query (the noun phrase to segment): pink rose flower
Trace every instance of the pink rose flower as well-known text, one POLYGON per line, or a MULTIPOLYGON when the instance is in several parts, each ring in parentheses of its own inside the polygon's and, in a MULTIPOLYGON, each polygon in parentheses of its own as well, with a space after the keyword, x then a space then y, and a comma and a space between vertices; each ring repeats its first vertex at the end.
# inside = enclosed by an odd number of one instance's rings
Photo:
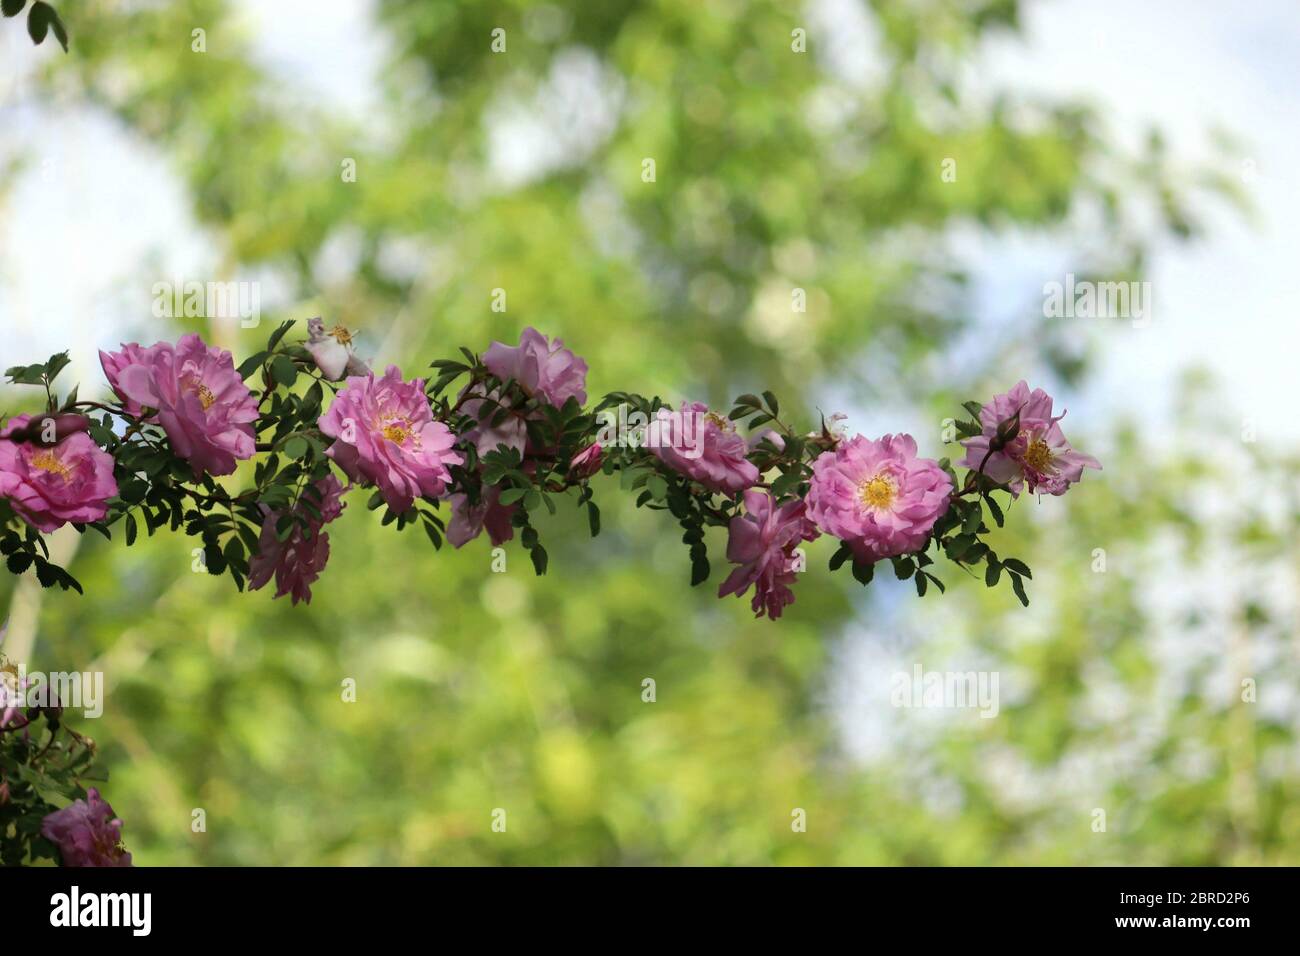
POLYGON ((50 447, 11 440, 14 434, 24 429, 33 416, 21 415, 10 419, 0 433, 0 498, 6 499, 17 514, 41 532, 51 532, 69 522, 88 523, 103 519, 107 511, 107 500, 119 492, 113 473, 114 459, 83 432, 74 433, 50 447))
POLYGON ((585 379, 588 369, 586 362, 564 347, 561 339, 556 338, 553 342, 530 326, 521 335, 519 346, 513 347, 494 341, 483 356, 484 364, 491 373, 503 381, 513 379, 531 396, 540 396, 553 406, 562 406, 568 398, 575 397, 580 405, 586 403, 585 379))
POLYGON ((257 403, 236 371, 230 352, 206 345, 196 333, 183 336, 174 348, 163 342, 146 349, 126 345, 121 353, 101 353, 101 362, 112 385, 135 415, 144 407, 157 410, 151 421, 161 424, 176 455, 190 463, 196 477, 205 473, 216 476, 234 473, 236 461, 253 457, 255 450, 255 432, 251 424, 259 417, 257 403))
POLYGON ((123 344, 120 352, 99 351, 101 365, 110 386, 121 400, 125 409, 131 415, 137 417, 141 414, 141 405, 127 396, 119 383, 120 374, 128 367, 134 365, 152 366, 158 351, 173 348, 167 343, 159 343, 145 348, 136 343, 123 344))
POLYGON ((286 540, 280 540, 276 527, 277 521, 287 512, 262 506, 263 518, 257 554, 250 560, 249 590, 258 590, 275 577, 277 598, 291 594, 292 605, 296 605, 300 600, 309 603, 311 599, 311 585, 318 579, 326 564, 330 553, 329 534, 322 531, 323 526, 337 518, 345 506, 341 499, 344 488, 337 478, 331 474, 314 484, 321 497, 317 505, 320 515, 319 519, 308 510, 300 508, 298 512, 307 518, 309 532, 305 534, 302 527, 296 525, 286 540))
POLYGON ((41 823, 41 833, 60 849, 63 865, 71 867, 131 867, 131 855, 121 844, 122 821, 116 818, 112 807, 101 798, 97 789, 89 788, 86 800, 78 799, 68 806, 47 815, 41 823))
POLYGON ((595 442, 572 458, 569 470, 571 475, 580 478, 590 477, 600 471, 603 464, 603 450, 600 442, 595 442))
POLYGON ((327 453, 355 482, 376 485, 391 508, 398 513, 409 511, 417 496, 442 496, 451 478, 448 466, 462 464, 463 457, 451 449, 456 437, 443 423, 434 421, 421 378, 404 383, 398 367, 390 365, 382 378, 376 379, 373 372, 365 376, 350 377, 318 424, 324 434, 335 439, 327 453))
POLYGON ((936 462, 916 457, 917 446, 911 435, 886 435, 875 442, 860 435, 839 444, 835 450, 822 453, 813 464, 814 473, 807 498, 808 515, 822 531, 848 542, 857 558, 872 561, 920 550, 936 520, 947 511, 952 490, 952 480, 936 462))
POLYGON ((684 402, 679 413, 662 407, 648 428, 647 445, 653 454, 675 470, 716 491, 732 494, 755 485, 760 477, 757 467, 747 460, 748 444, 728 419, 709 410, 705 404, 684 402))
POLYGON ((482 498, 479 504, 471 507, 465 494, 453 494, 448 499, 452 508, 452 516, 446 528, 446 538, 457 549, 480 535, 486 529, 493 547, 499 546, 515 536, 511 520, 517 505, 501 505, 499 499, 500 489, 495 486, 488 486, 483 489, 482 498))
POLYGON ((814 540, 819 534, 806 515, 804 502, 796 500, 777 507, 768 492, 752 488, 743 494, 745 514, 733 517, 729 523, 728 560, 739 565, 719 588, 719 598, 733 593, 740 597, 753 584, 754 590, 751 606, 757 617, 779 618, 784 607, 794 601, 794 595, 789 586, 796 577, 794 550, 800 542, 814 540))
POLYGON ((1009 391, 996 396, 982 408, 980 415, 983 434, 961 441, 968 454, 960 465, 977 470, 987 457, 983 472, 998 483, 1007 485, 1013 498, 1017 497, 1026 482, 1031 493, 1041 490, 1053 495, 1063 495, 1070 485, 1080 480, 1084 468, 1102 469, 1094 457, 1077 452, 1070 446, 1058 424, 1065 413, 1053 418, 1053 399, 1042 388, 1029 391, 1026 381, 1022 380, 1009 391), (1019 412, 1018 429, 1000 450, 988 455, 990 444, 997 435, 1000 423, 1015 418, 1019 412))
POLYGON ((345 327, 338 325, 328 332, 319 316, 307 320, 309 338, 304 346, 327 381, 339 381, 346 376, 363 375, 370 371, 370 364, 355 354, 353 336, 345 327))

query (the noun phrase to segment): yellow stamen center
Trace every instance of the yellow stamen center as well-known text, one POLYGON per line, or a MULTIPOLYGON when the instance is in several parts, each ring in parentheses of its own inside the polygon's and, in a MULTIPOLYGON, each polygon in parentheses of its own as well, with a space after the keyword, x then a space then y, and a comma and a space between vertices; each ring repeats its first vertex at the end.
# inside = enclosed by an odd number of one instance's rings
POLYGON ((1049 447, 1043 439, 1038 438, 1031 441, 1025 451, 1023 457, 1024 462, 1033 470, 1040 473, 1046 473, 1051 466, 1053 456, 1049 447))
POLYGON ((30 460, 32 465, 40 470, 60 476, 65 482, 71 480, 72 470, 57 458, 53 450, 46 449, 37 452, 32 455, 30 460))
POLYGON ((327 334, 332 337, 340 344, 346 346, 352 344, 353 338, 352 333, 345 327, 341 325, 337 325, 327 334))
POLYGON ((187 382, 189 388, 199 399, 203 410, 207 410, 214 404, 216 397, 213 391, 201 381, 191 377, 187 382))
POLYGON ((410 437, 412 433, 408 423, 403 420, 392 420, 382 425, 381 432, 385 438, 399 445, 404 444, 410 437))
POLYGON ((705 418, 713 423, 719 428, 725 430, 733 430, 734 426, 731 421, 715 412, 711 412, 706 413, 705 418))
POLYGON ((860 486, 860 498, 863 504, 872 508, 887 508, 892 504, 897 492, 897 487, 893 479, 881 472, 860 486))

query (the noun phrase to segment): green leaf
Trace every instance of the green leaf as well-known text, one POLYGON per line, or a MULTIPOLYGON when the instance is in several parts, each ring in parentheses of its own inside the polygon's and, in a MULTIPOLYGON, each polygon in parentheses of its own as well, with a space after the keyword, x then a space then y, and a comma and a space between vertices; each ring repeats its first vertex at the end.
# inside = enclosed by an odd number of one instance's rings
POLYGON ((267 347, 267 351, 272 351, 288 331, 295 323, 296 320, 290 319, 283 322, 271 335, 268 340, 267 347))
POLYGON ((854 560, 852 567, 852 572, 855 579, 861 584, 865 586, 871 582, 874 576, 874 563, 864 562, 854 560))
POLYGON ((45 365, 36 364, 27 366, 17 366, 8 368, 5 373, 12 384, 39 385, 43 384, 45 373, 45 365))
POLYGON ((949 558, 953 560, 959 560, 975 543, 975 538, 968 534, 961 534, 950 540, 946 550, 949 558))
POLYGON ((46 37, 54 11, 45 3, 38 0, 31 8, 28 15, 27 28, 29 35, 35 44, 40 45, 46 37))
POLYGON ((1004 518, 1002 510, 995 500, 989 495, 985 495, 984 500, 993 516, 998 527, 1003 527, 1004 522, 1004 518))
POLYGON ((503 505, 511 505, 516 503, 525 497, 531 489, 518 487, 511 487, 502 491, 499 496, 499 502, 503 505))
POLYGON ((1014 558, 1007 558, 1002 560, 1002 564, 1006 567, 1008 571, 1013 572, 1017 575, 1032 579, 1032 574, 1030 568, 1023 562, 1014 558))
POLYGON ((986 586, 990 587, 995 587, 1000 579, 1001 569, 1000 563, 995 560, 990 559, 987 566, 985 576, 986 586))
POLYGON ((138 526, 134 515, 127 514, 125 524, 126 532, 125 539, 128 546, 133 545, 137 537, 138 531, 138 526))
POLYGON ((841 542, 840 546, 837 551, 833 554, 829 562, 829 569, 836 572, 852 555, 852 548, 845 542, 841 542))
POLYGON ((260 367, 268 355, 267 351, 263 350, 256 353, 247 358, 238 366, 237 371, 241 379, 245 379, 260 367))
POLYGON ((11 18, 17 16, 22 10, 26 4, 26 0, 0 0, 0 12, 3 16, 11 18))
POLYGON ((702 553, 695 553, 693 550, 692 559, 692 566, 690 583, 692 587, 696 586, 707 580, 710 574, 710 565, 706 556, 702 553))
POLYGON ((50 14, 51 18, 50 23, 50 27, 65 53, 68 52, 68 36, 65 27, 57 13, 51 8, 50 14))
POLYGON ((292 386, 297 376, 297 369, 290 358, 282 354, 276 356, 271 365, 271 371, 273 379, 277 384, 287 387, 292 386))
POLYGON ((1018 575, 1014 573, 1009 574, 1012 584, 1013 590, 1023 606, 1028 607, 1029 601, 1025 591, 1022 578, 1018 575))
POLYGON ((143 500, 148 491, 148 483, 138 478, 131 478, 122 485, 119 492, 120 497, 125 501, 132 504, 137 504, 143 500))
POLYGON ((284 454, 289 458, 295 460, 300 459, 306 455, 310 446, 305 438, 298 436, 294 436, 284 443, 282 450, 284 454))

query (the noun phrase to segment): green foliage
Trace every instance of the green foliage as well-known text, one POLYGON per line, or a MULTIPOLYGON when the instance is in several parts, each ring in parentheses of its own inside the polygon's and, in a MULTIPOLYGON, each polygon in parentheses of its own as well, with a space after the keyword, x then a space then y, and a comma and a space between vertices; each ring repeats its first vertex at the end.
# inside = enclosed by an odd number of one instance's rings
MULTIPOLYGON (((65 27, 54 8, 42 0, 34 0, 28 12, 27 31, 33 42, 38 45, 44 41, 48 33, 52 32, 64 51, 68 52, 68 36, 65 27)), ((17 17, 25 7, 27 0, 0 0, 0 13, 7 18, 17 17)))
MULTIPOLYGON (((96 743, 68 726, 62 708, 56 704, 22 708, 0 732, 0 866, 30 865, 45 860, 58 863, 60 858, 58 848, 40 833, 44 817, 74 800, 86 798, 86 784, 106 781, 107 775, 95 767, 96 743)), ((15 686, 15 671, 0 654, 0 680, 6 681, 6 693, 23 694, 15 686)))
MULTIPOLYGON (((1189 455, 1154 462, 1147 443, 1121 431, 1100 480, 1005 527, 1000 491, 978 496, 982 532, 969 511, 944 536, 978 532, 981 580, 947 573, 947 599, 891 614, 897 590, 925 588, 888 565, 805 575, 779 629, 750 619, 744 603, 681 587, 685 525, 663 527, 675 486, 640 485, 651 497, 528 512, 551 551, 545 579, 511 554, 495 574, 484 541, 430 556, 430 535, 393 535, 379 513, 332 525, 329 586, 296 610, 191 570, 189 541, 159 534, 129 551, 86 535, 71 565, 94 599, 45 591, 38 652, 53 663, 104 657, 112 689, 99 737, 130 847, 141 864, 587 863, 906 864, 1300 862, 1293 722, 1247 709, 1210 679, 1230 622, 1234 652, 1286 661, 1286 616, 1250 578, 1220 617, 1182 626, 1196 606, 1153 607, 1143 590, 1165 569, 1214 568, 1194 506, 1206 489, 1233 501, 1239 475, 1189 455), (875 684, 850 689, 887 720, 865 768, 846 761, 826 702, 846 645, 884 646, 894 633, 916 641, 908 659, 997 668, 1023 693, 994 720, 943 721, 928 735, 875 684), (1190 672, 1157 711, 1157 629, 1187 657, 1190 672), (1023 556, 1036 572, 1034 604, 1020 608, 1005 553, 1023 556), (1092 833, 1088 814, 1110 807, 1110 833, 1092 833), (1106 575, 1088 568, 1096 546, 1112 556, 1106 575), (793 807, 808 810, 808 833, 790 831, 793 807), (208 809, 208 832, 191 832, 192 808, 208 809), (489 829, 495 807, 509 811, 506 833, 489 829), (356 704, 339 701, 345 678, 357 680, 356 704)), ((1089 203, 1109 212, 1097 232, 1077 237, 1081 272, 1118 272, 1137 264, 1154 238, 1191 228, 1197 193, 1148 157, 1117 154, 1085 107, 1014 89, 992 105, 962 99, 957 81, 987 39, 1016 28, 1020 4, 878 2, 869 9, 883 37, 879 82, 854 89, 827 75, 813 34, 807 56, 788 48, 798 9, 787 3, 552 3, 562 28, 529 37, 530 6, 386 0, 379 8, 394 53, 374 115, 353 121, 328 104, 289 99, 217 0, 133 6, 65 0, 78 42, 56 77, 167 153, 230 262, 276 270, 311 308, 370 334, 382 360, 448 353, 450 343, 511 339, 528 323, 582 343, 595 395, 616 387, 710 401, 770 386, 782 404, 753 401, 754 414, 817 422, 816 409, 850 393, 863 405, 920 400, 936 390, 929 372, 972 320, 965 281, 946 237, 955 225, 1070 235, 1069 209, 1089 203), (627 108, 609 137, 567 165, 512 188, 495 187, 486 173, 485 119, 543 89, 556 55, 577 45, 628 84, 627 108), (322 291, 312 271, 327 240, 346 232, 362 250, 354 273, 322 291), (409 274, 387 265, 393 244, 413 244, 429 267, 409 274), (1125 213, 1150 201, 1166 217, 1152 230, 1125 213), (209 30, 209 53, 194 55, 187 39, 196 23, 209 30), (957 183, 942 183, 937 171, 949 155, 961 164, 957 183), (489 31, 508 29, 509 53, 490 53, 489 31), (790 287, 807 290, 807 313, 790 313, 790 287), (509 312, 490 311, 490 290, 508 288, 509 312), (358 159, 357 182, 339 182, 341 158, 358 159), (642 158, 657 159, 657 183, 640 180, 642 158)), ((997 357, 1019 373, 1038 362, 1071 379, 1086 374, 1088 350, 1077 329, 1026 314, 997 357)), ((1296 568, 1294 509, 1234 521, 1253 567, 1296 568)), ((934 401, 934 416, 982 387, 995 370, 975 360, 934 401)), ((238 355, 258 352, 264 333, 215 330, 238 355)), ((1297 464, 1278 454, 1258 465, 1282 486, 1297 464)), ((720 554, 724 539, 706 520, 699 542, 703 549, 720 554)), ((833 558, 833 541, 810 545, 809 569, 833 558)), ((1295 685, 1293 664, 1274 679, 1295 685)))

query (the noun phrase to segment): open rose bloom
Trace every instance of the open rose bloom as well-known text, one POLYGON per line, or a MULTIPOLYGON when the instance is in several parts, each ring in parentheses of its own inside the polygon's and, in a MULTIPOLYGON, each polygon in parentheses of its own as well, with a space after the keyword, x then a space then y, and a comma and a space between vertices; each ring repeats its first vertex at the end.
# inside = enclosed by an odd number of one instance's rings
POLYGON ((349 375, 363 375, 370 371, 369 364, 355 354, 352 333, 340 324, 327 331, 321 318, 317 317, 307 320, 309 338, 304 346, 327 381, 338 381, 349 375))
POLYGON ((984 474, 1000 484, 1005 484, 1013 497, 1017 498, 1026 483, 1031 493, 1042 491, 1052 495, 1063 495, 1072 483, 1080 481, 1084 468, 1102 469, 1097 459, 1074 450, 1068 442, 1058 424, 1065 414, 1053 417, 1053 398, 1041 389, 1030 390, 1023 379, 1008 392, 998 395, 981 409, 980 418, 983 434, 961 441, 968 454, 961 465, 974 470, 984 464, 984 474), (1002 423, 1014 418, 1019 413, 1019 429, 1001 449, 989 455, 989 449, 1002 423))
POLYGON ((131 867, 131 854, 124 849, 121 843, 122 820, 117 819, 111 806, 101 798, 96 788, 89 788, 86 800, 78 799, 68 806, 46 816, 41 825, 41 833, 59 848, 64 866, 77 867, 131 867))
POLYGON ((807 498, 808 515, 822 531, 848 542, 858 559, 871 561, 917 551, 925 544, 933 524, 946 512, 953 488, 950 477, 935 461, 918 458, 915 440, 909 435, 886 435, 875 442, 859 435, 820 455, 813 465, 814 473, 807 498))
POLYGON ((772 619, 780 618, 784 607, 795 600, 790 587, 796 577, 796 556, 794 552, 799 543, 816 539, 818 531, 806 515, 805 502, 796 500, 777 507, 770 494, 759 489, 750 489, 743 496, 745 514, 733 517, 729 523, 728 560, 738 565, 719 588, 719 598, 733 593, 740 597, 752 584, 754 591, 751 606, 757 617, 767 615, 772 619))
POLYGON ((684 402, 677 413, 662 407, 648 429, 646 441, 650 451, 667 465, 712 490, 732 494, 754 486, 760 477, 757 467, 747 459, 749 444, 728 419, 708 409, 708 405, 698 402, 684 402))
POLYGON ((421 378, 404 383, 398 367, 390 365, 381 379, 373 374, 351 377, 319 421, 320 431, 334 440, 327 453, 353 481, 377 487, 390 507, 398 513, 409 511, 418 496, 441 497, 452 478, 447 466, 464 463, 461 455, 451 449, 456 438, 444 423, 434 421, 421 378))
POLYGON ((550 340, 531 326, 522 332, 519 346, 513 347, 494 341, 483 355, 483 363, 492 374, 503 381, 514 379, 529 396, 540 396, 549 404, 560 408, 572 396, 581 405, 586 403, 585 380, 588 369, 586 362, 564 347, 561 339, 550 340))
POLYGON ((310 602, 312 585, 324 569, 330 554, 329 535, 322 530, 324 525, 336 519, 345 507, 340 497, 345 489, 336 477, 329 475, 314 485, 319 500, 309 499, 320 513, 319 517, 304 508, 299 510, 306 519, 307 529, 296 526, 285 540, 281 540, 276 527, 277 522, 286 512, 282 510, 274 511, 262 505, 264 515, 257 551, 250 563, 249 590, 258 590, 274 577, 276 584, 275 598, 290 595, 294 606, 300 601, 310 602))
POLYGON ((128 411, 137 416, 146 408, 156 412, 149 420, 162 426, 176 455, 189 462, 197 478, 204 473, 215 476, 233 474, 237 460, 250 459, 255 451, 255 433, 251 423, 259 417, 257 403, 236 371, 230 352, 206 345, 197 334, 187 334, 174 347, 164 342, 145 349, 133 344, 124 346, 120 352, 100 352, 101 364, 112 388, 122 399, 128 411))
POLYGON ((18 515, 41 532, 51 532, 69 522, 88 523, 105 518, 108 500, 119 492, 113 473, 114 460, 84 432, 73 433, 52 446, 13 441, 11 437, 24 429, 33 416, 20 415, 8 420, 0 434, 0 498, 4 498, 18 515))

